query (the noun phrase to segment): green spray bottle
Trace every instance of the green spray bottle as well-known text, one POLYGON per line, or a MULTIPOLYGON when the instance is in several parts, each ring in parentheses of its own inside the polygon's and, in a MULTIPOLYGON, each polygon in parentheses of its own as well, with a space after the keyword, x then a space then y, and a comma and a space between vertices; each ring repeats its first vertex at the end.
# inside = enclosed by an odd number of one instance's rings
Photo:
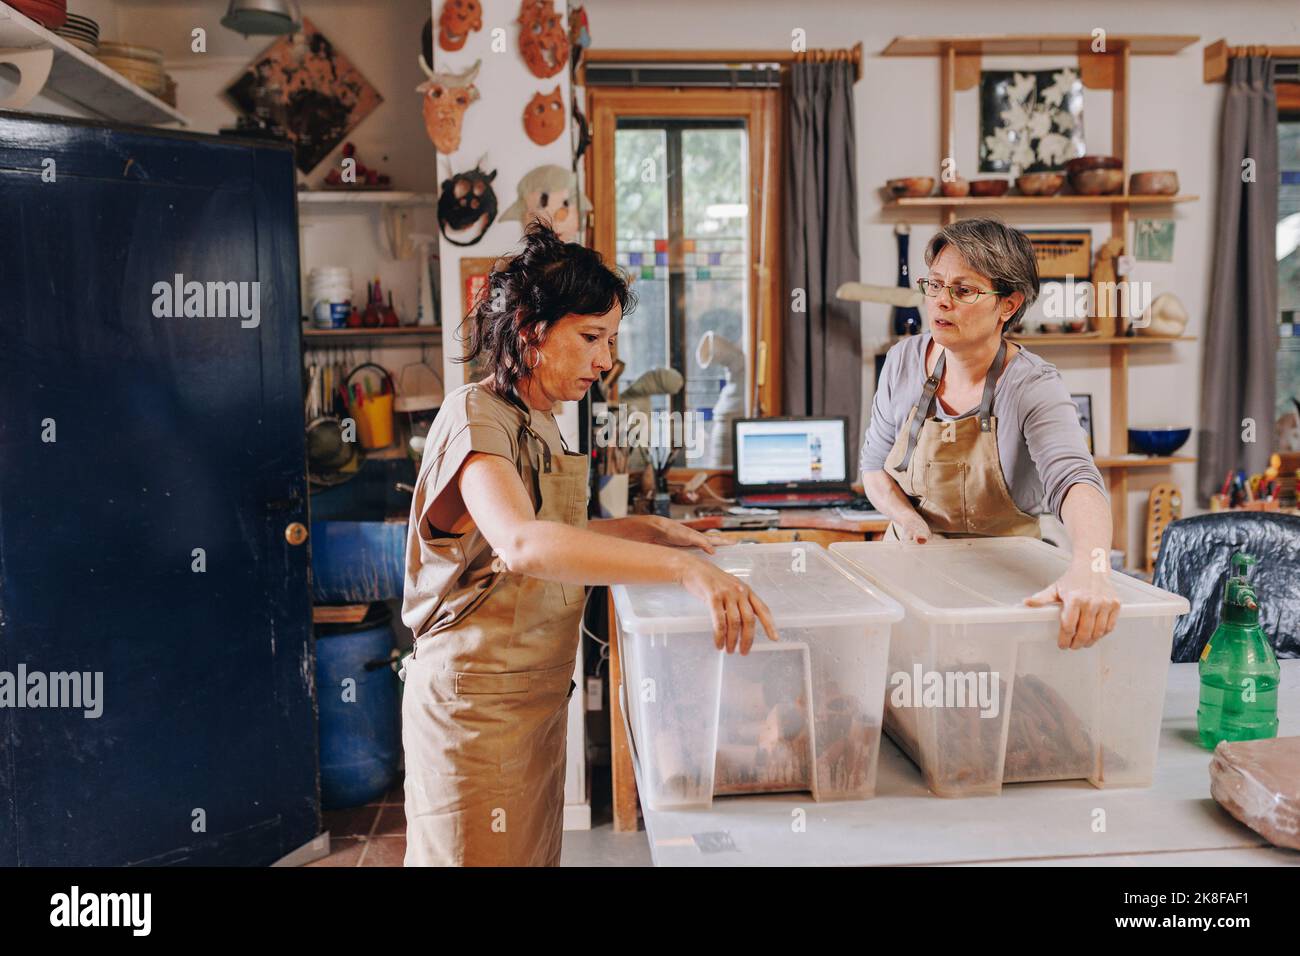
POLYGON ((1258 621, 1259 612, 1256 594, 1247 577, 1249 569, 1257 560, 1242 552, 1232 557, 1234 572, 1225 585, 1220 624, 1205 647, 1199 661, 1200 701, 1197 713, 1198 732, 1202 745, 1212 749, 1222 740, 1236 741, 1276 737, 1278 728, 1277 690, 1280 679, 1280 668, 1274 652, 1258 621))

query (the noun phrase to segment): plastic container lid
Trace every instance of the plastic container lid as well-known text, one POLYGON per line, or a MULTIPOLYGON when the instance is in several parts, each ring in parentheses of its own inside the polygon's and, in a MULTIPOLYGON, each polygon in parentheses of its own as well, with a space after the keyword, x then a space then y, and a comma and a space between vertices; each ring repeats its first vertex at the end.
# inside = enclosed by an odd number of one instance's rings
MULTIPOLYGON (((992 622, 1012 623, 1056 619, 1060 614, 1059 603, 1038 607, 1024 606, 1023 600, 1053 583, 1068 569, 1070 553, 1037 539, 1015 536, 993 538, 937 540, 920 545, 896 542, 849 542, 833 544, 830 552, 908 603, 908 613, 945 623, 992 622)), ((1188 613, 1190 603, 1184 598, 1118 572, 1111 572, 1108 577, 1121 603, 1121 618, 1168 616, 1188 613)))
MULTIPOLYGON (((696 553, 749 584, 770 608, 776 628, 882 624, 902 620, 903 607, 830 556, 820 545, 809 542, 725 545, 718 547, 716 554, 696 553), (802 570, 795 570, 795 560, 802 561, 802 570)), ((661 634, 689 632, 713 633, 712 617, 705 603, 676 584, 654 585, 616 585, 611 588, 621 626, 630 631, 661 634)))

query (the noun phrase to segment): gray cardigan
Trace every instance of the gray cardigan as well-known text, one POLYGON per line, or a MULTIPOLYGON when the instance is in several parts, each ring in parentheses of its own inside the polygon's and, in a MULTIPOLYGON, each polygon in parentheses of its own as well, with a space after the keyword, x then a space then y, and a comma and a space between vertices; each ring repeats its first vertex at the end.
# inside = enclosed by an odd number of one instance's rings
MULTIPOLYGON (((1060 518, 1060 509, 1070 485, 1081 483, 1092 485, 1105 497, 1105 485, 1089 451, 1072 399, 1056 367, 1023 348, 1007 364, 995 387, 993 413, 997 420, 999 458, 1014 502, 1023 512, 1034 515, 1047 511, 1060 518)), ((901 340, 889 349, 877 387, 860 458, 860 471, 880 471, 913 404, 918 402, 925 378, 924 356, 932 335, 927 332, 901 340)), ((977 407, 958 415, 948 415, 936 399, 935 414, 944 421, 976 415, 977 407)))

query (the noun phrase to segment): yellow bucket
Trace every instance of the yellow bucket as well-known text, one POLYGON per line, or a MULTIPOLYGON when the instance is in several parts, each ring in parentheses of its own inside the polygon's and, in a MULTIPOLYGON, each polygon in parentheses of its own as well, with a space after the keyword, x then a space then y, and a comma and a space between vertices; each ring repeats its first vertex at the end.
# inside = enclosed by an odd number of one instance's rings
POLYGON ((354 368, 347 378, 347 392, 349 396, 349 409, 357 425, 358 437, 365 450, 376 450, 390 447, 394 441, 394 409, 395 389, 391 374, 377 363, 364 363, 354 368), (364 369, 374 369, 382 375, 384 380, 383 390, 379 395, 367 396, 358 403, 351 400, 351 386, 353 377, 364 369))

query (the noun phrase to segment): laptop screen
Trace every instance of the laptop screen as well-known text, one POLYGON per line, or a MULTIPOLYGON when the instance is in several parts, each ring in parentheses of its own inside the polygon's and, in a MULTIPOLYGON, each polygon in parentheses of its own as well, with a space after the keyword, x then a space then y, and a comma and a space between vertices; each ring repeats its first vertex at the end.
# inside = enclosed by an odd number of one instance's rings
POLYGON ((768 485, 848 484, 846 437, 847 421, 842 418, 797 418, 793 419, 743 419, 736 422, 735 453, 737 485, 749 487, 768 485))

